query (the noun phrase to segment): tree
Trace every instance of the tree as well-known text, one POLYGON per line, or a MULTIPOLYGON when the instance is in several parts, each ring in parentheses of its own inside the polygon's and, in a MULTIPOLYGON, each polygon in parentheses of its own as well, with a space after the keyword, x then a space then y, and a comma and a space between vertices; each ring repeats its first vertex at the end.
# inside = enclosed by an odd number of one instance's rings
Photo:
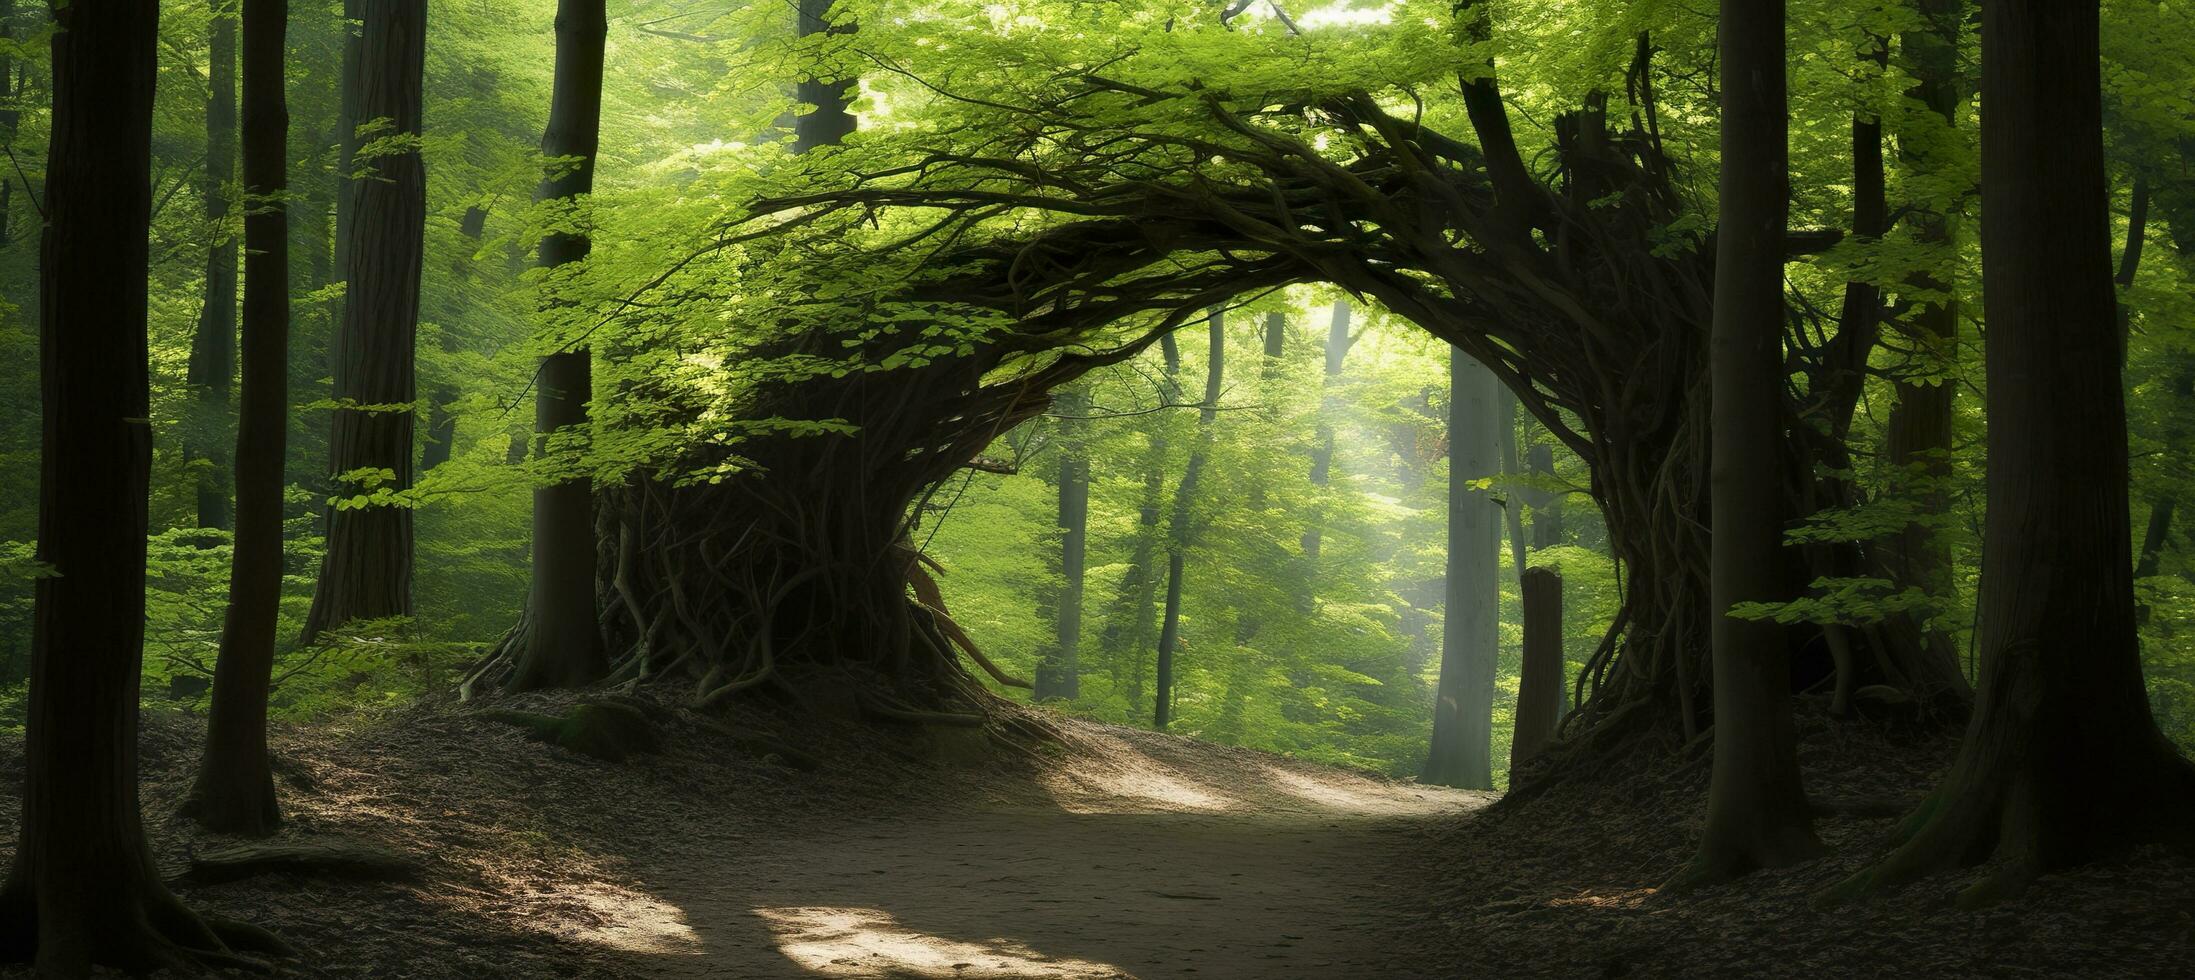
POLYGON ((330 442, 330 473, 337 501, 327 511, 326 552, 303 636, 309 642, 328 629, 353 620, 409 616, 412 610, 413 514, 405 495, 412 483, 416 377, 414 360, 425 215, 425 177, 420 151, 425 21, 425 0, 355 0, 358 16, 357 56, 344 82, 359 123, 373 138, 359 145, 353 162, 364 174, 346 188, 350 215, 340 241, 346 288, 334 355, 334 406, 330 442))
POLYGON ((1079 694, 1079 654, 1089 509, 1090 459, 1083 441, 1086 422, 1078 417, 1088 412, 1089 400, 1085 388, 1074 387, 1064 390, 1056 401, 1061 418, 1057 436, 1057 463, 1056 480, 1060 542, 1059 567, 1061 582, 1054 599, 1054 635, 1034 678, 1036 699, 1075 699, 1079 694))
POLYGON ((1950 772, 1898 831, 1903 842, 1879 864, 1848 879, 1829 895, 1839 899, 1941 870, 1994 860, 1999 872, 1961 895, 1970 904, 2001 896, 2041 872, 2074 866, 2151 841, 2195 842, 2186 814, 2195 801, 2195 769, 2157 729, 2144 688, 2135 627, 2126 427, 2108 232, 2108 194, 2102 140, 2097 1, 1984 0, 1982 38, 1982 251, 1991 419, 1987 439, 1989 470, 1977 647, 1982 666, 1975 710, 1950 772))
POLYGON ((1224 314, 1216 307, 1207 315, 1208 349, 1204 397, 1199 409, 1196 437, 1181 479, 1174 492, 1167 532, 1168 569, 1156 656, 1153 728, 1166 731, 1173 713, 1174 663, 1179 640, 1186 553, 1196 535, 1197 525, 1194 510, 1197 487, 1212 445, 1219 400, 1222 391, 1225 350, 1224 314))
MULTIPOLYGON (((517 645, 509 690, 580 686, 602 676, 608 668, 598 626, 595 597, 595 541, 592 482, 585 473, 555 472, 556 468, 576 469, 577 447, 555 446, 557 439, 584 439, 592 394, 591 354, 576 338, 543 358, 536 378, 536 436, 541 442, 541 457, 555 475, 534 490, 531 590, 521 622, 505 642, 517 645)), ((542 184, 537 198, 573 208, 592 191, 599 138, 607 18, 603 0, 560 0, 556 19, 557 59, 550 115, 541 150, 552 160, 552 171, 542 184)), ((576 217, 565 215, 539 245, 540 265, 551 273, 585 259, 592 242, 576 217)))
POLYGON ((232 2, 212 0, 213 13, 208 51, 204 199, 210 243, 206 253, 204 295, 197 327, 193 335, 186 381, 196 396, 193 419, 186 433, 184 458, 200 461, 196 488, 198 523, 201 528, 231 528, 230 461, 220 445, 227 437, 236 340, 237 247, 229 230, 230 196, 236 148, 236 22, 232 2))
POLYGON ((1712 655, 1715 732, 1707 821, 1698 852, 1674 883, 1684 888, 1805 859, 1821 850, 1800 785, 1789 705, 1789 665, 1782 627, 1771 619, 1741 618, 1733 612, 1740 603, 1781 601, 1783 498, 1777 471, 1760 461, 1775 458, 1782 443, 1777 407, 1781 396, 1784 243, 1789 195, 1784 5, 1781 0, 1724 0, 1721 9, 1722 160, 1711 354, 1712 655))
POLYGON ((1499 472, 1498 388, 1491 372, 1460 350, 1450 349, 1448 544, 1444 624, 1430 748, 1421 778, 1423 782, 1469 789, 1492 789, 1491 715, 1499 647, 1499 602, 1498 567, 1502 518, 1497 504, 1475 484, 1499 472))
POLYGON ((147 329, 152 117, 159 8, 153 0, 101 4, 68 4, 54 9, 52 123, 40 268, 42 436, 38 558, 51 573, 36 582, 21 828, 11 873, 0 891, 0 950, 9 959, 33 958, 40 976, 86 977, 95 963, 137 972, 245 962, 233 951, 248 940, 264 948, 266 934, 201 920, 166 889, 144 836, 138 791, 139 686, 144 627, 147 513, 151 457, 147 329))
POLYGON ((187 807, 208 830, 249 836, 271 834, 280 820, 266 741, 266 720, 282 584, 284 461, 288 412, 289 259, 286 154, 288 119, 284 88, 287 0, 243 0, 243 161, 245 264, 240 414, 236 450, 236 521, 229 598, 212 692, 206 747, 187 807))
MULTIPOLYGON (((1967 93, 1958 67, 1959 41, 1972 6, 1970 0, 1918 0, 1921 28, 1903 33, 1899 41, 1915 83, 1910 93, 1927 110, 1910 118, 1900 136, 1901 166, 1918 177, 1942 179, 1957 151, 1953 136, 1967 93)), ((1948 509, 1956 386, 1945 378, 1918 380, 1899 378, 1883 449, 1896 481, 1908 485, 1920 504, 1922 518, 1937 517, 1948 509)), ((1932 373, 1955 360, 1960 312, 1947 274, 1929 270, 1911 277, 1913 292, 1928 297, 1906 318, 1905 339, 1923 354, 1909 371, 1932 373)), ((1923 588, 1941 603, 1954 591, 1950 552, 1926 520, 1906 525, 1883 553, 1893 580, 1923 588)), ((1944 267, 1956 260, 1957 230, 1947 203, 1923 201, 1908 208, 1917 242, 1936 248, 1944 267)), ((1925 649, 1926 665, 1937 667, 1929 683, 1962 700, 1970 693, 1958 669, 1952 638, 1928 624, 1902 624, 1916 630, 1925 649)), ((1880 180, 1878 143, 1875 180, 1880 180)))
MULTIPOLYGON (((1350 342, 1351 307, 1347 299, 1340 299, 1334 303, 1324 348, 1322 391, 1328 393, 1322 398, 1310 469, 1312 486, 1323 488, 1329 484, 1331 463, 1334 450, 1334 435, 1330 417, 1338 408, 1338 394, 1330 393, 1343 367, 1350 342)), ((1315 565, 1322 549, 1323 514, 1314 508, 1309 525, 1301 539, 1302 552, 1315 565)))

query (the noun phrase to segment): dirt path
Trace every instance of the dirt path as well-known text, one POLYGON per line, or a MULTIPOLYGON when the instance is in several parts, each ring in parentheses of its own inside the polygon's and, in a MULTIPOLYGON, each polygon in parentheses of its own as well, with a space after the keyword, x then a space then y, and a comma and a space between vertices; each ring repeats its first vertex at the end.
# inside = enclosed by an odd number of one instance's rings
POLYGON ((625 966, 637 976, 698 977, 1273 978, 1404 978, 1442 975, 1431 935, 1408 932, 1424 920, 1425 827, 1438 816, 1480 802, 1476 795, 1397 785, 1257 755, 1091 727, 1082 732, 1085 750, 1054 775, 1041 802, 1009 801, 918 821, 893 820, 818 826, 790 840, 747 842, 762 849, 720 863, 681 861, 632 869, 631 889, 601 895, 598 923, 576 925, 567 937, 632 954, 625 966))

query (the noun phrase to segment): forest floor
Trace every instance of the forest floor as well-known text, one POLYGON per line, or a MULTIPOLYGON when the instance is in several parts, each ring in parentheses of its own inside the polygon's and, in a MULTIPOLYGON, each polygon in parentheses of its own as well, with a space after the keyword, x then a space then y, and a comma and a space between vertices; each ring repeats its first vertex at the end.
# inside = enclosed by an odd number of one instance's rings
MULTIPOLYGON (((1684 754, 1493 808, 1488 795, 1430 788, 1137 730, 1060 720, 1061 745, 1028 754, 1000 753, 970 730, 726 729, 680 710, 657 713, 663 751, 612 765, 541 743, 443 699, 376 716, 276 729, 288 839, 364 841, 414 854, 421 871, 411 882, 363 882, 281 874, 207 885, 182 877, 192 857, 219 843, 172 816, 196 759, 199 718, 149 713, 144 732, 145 808, 158 859, 194 908, 268 925, 304 951, 288 970, 307 977, 838 978, 1344 978, 1708 976, 2190 976, 2195 957, 2195 863, 2165 854, 2044 879, 2019 900, 1973 913, 1949 906, 1958 878, 1935 878, 1860 906, 1819 912, 1808 898, 1876 852, 1895 805, 1917 796, 1948 757, 1942 733, 1895 738, 1877 729, 1802 717, 1803 758, 1815 796, 1848 804, 1821 822, 1833 856, 1676 900, 1654 892, 1694 835, 1706 765, 1684 754)), ((21 785, 20 741, 0 746, 0 793, 21 785)), ((571 699, 536 696, 498 703, 554 711, 571 699)), ((16 801, 0 797, 0 834, 11 838, 16 801)))

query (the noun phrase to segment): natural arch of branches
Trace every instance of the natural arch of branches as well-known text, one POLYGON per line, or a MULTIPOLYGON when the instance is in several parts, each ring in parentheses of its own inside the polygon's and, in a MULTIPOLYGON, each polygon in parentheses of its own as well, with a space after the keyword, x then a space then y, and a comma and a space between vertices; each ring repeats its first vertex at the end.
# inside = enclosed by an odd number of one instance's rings
MULTIPOLYGON (((810 668, 867 673, 888 683, 858 686, 865 707, 908 719, 981 722, 984 698, 957 653, 989 666, 949 616, 907 533, 916 502, 1008 428, 1043 411, 1051 391, 1093 368, 1132 357, 1205 309, 1295 283, 1325 282, 1373 299, 1489 367, 1537 421, 1586 461, 1625 577, 1623 609, 1577 682, 1568 743, 1577 755, 1652 731, 1654 745, 1693 738, 1709 724, 1706 351, 1713 250, 1669 231, 1700 209, 1660 136, 1652 44, 1642 35, 1620 98, 1593 91, 1553 122, 1547 166, 1528 166, 1491 71, 1460 77, 1468 141, 1369 91, 1311 97, 1150 88, 1083 68, 1013 105, 926 87, 1002 119, 972 144, 879 142, 802 160, 790 192, 757 201, 704 255, 760 245, 803 264, 806 282, 890 280, 851 299, 811 289, 745 357, 761 363, 853 365, 844 370, 786 370, 753 385, 731 413, 779 425, 696 451, 610 492, 600 509, 605 634, 623 655, 612 681, 683 676, 704 704, 772 682, 804 701, 833 686, 792 681, 810 668), (937 339, 949 316, 988 324, 951 343, 937 339), (881 255, 901 264, 890 278, 865 269, 881 255)), ((1793 518, 1853 496, 1838 466, 1872 334, 1824 327, 1795 304, 1782 458, 1759 462, 1781 473, 1793 518)), ((1886 683, 1943 706, 1963 704, 1967 688, 1956 664, 1908 636, 1884 628, 1835 639, 1839 689, 1886 683)), ((622 390, 631 424, 674 424, 705 432, 725 410, 640 379, 622 390)), ((1790 550, 1789 594, 1817 577, 1882 566, 1858 544, 1790 550)), ((1813 248, 1836 236, 1817 232, 1794 240, 1813 248)))

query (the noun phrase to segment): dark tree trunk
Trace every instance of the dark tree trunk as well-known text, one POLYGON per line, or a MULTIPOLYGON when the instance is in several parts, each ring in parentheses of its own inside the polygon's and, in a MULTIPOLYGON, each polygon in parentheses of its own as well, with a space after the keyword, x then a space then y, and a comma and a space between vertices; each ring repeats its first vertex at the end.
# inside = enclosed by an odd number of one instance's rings
POLYGON ((229 602, 213 684, 207 743, 189 806, 199 823, 216 832, 250 836, 272 834, 280 819, 266 743, 266 719, 282 583, 284 466, 288 404, 289 275, 286 150, 288 120, 284 89, 287 0, 243 0, 243 159, 245 266, 240 414, 236 450, 236 522, 229 602))
POLYGON ((1156 656, 1154 696, 1154 729, 1166 731, 1173 715, 1174 664, 1179 643, 1180 612, 1186 552, 1196 538, 1198 529, 1194 514, 1196 490, 1213 441, 1218 403, 1222 390, 1225 349, 1224 316, 1215 308, 1208 316, 1208 357, 1204 398, 1199 411, 1197 433, 1183 475, 1174 493, 1167 537, 1168 571, 1156 656))
POLYGON ((230 496, 231 461, 224 445, 229 439, 230 392, 234 371, 237 304, 237 247, 227 229, 236 147, 236 20, 224 0, 214 0, 209 44, 206 158, 203 194, 206 220, 212 237, 206 256, 203 301, 187 364, 186 381, 194 397, 191 422, 186 428, 183 454, 186 464, 201 463, 195 478, 198 527, 227 530, 232 524, 230 496))
POLYGON ((1707 820, 1699 851, 1675 881, 1680 888, 1725 879, 1759 868, 1785 866, 1820 851, 1800 784, 1789 698, 1789 665, 1781 626, 1771 620, 1740 619, 1729 613, 1737 603, 1781 601, 1783 494, 1777 469, 1763 462, 1779 458, 1783 444, 1780 423, 1784 255, 1788 194, 1785 22, 1783 0, 1722 0, 1720 27, 1722 106, 1720 201, 1710 358, 1711 412, 1711 652, 1715 730, 1707 820))
POLYGON ((1527 567, 1527 542, 1523 520, 1525 503, 1523 494, 1515 484, 1522 475, 1519 465, 1516 430, 1516 399, 1506 388, 1497 388, 1499 428, 1497 434, 1501 455, 1501 475, 1512 484, 1504 493, 1501 505, 1512 563, 1512 571, 1519 579, 1521 589, 1522 576, 1527 567))
POLYGON ((224 937, 182 905, 162 883, 144 835, 138 791, 138 734, 150 459, 147 309, 150 155, 159 10, 153 0, 58 6, 52 46, 54 86, 40 271, 41 477, 37 557, 58 573, 36 581, 20 836, 10 875, 0 893, 0 955, 34 960, 40 976, 87 977, 95 963, 140 973, 169 966, 194 975, 210 962, 237 960, 224 937))
MULTIPOLYGON (((369 499, 383 490, 401 494, 412 486, 416 340, 425 207, 425 174, 416 145, 355 162, 370 176, 350 182, 351 218, 341 241, 347 287, 335 352, 330 474, 334 497, 348 504, 331 507, 327 514, 326 554, 303 636, 308 643, 326 630, 353 620, 408 616, 412 613, 413 515, 406 501, 382 502, 369 499)), ((420 133, 426 0, 356 0, 360 19, 356 72, 346 80, 358 120, 394 122, 381 136, 420 133)))
POLYGON ((1433 711, 1430 747, 1421 782, 1471 789, 1491 789, 1491 712, 1497 671, 1499 635, 1498 563, 1501 533, 1499 507, 1488 495, 1472 488, 1472 482, 1494 475, 1499 465, 1496 418, 1500 397, 1492 374, 1462 350, 1450 348, 1449 463, 1446 588, 1441 662, 1433 711))
MULTIPOLYGON (((559 472, 557 479, 534 490, 532 577, 527 609, 506 642, 515 646, 515 670, 506 687, 516 691, 578 686, 594 681, 608 671, 595 600, 596 552, 592 486, 583 458, 591 395, 591 355, 586 347, 578 346, 543 357, 537 378, 535 431, 542 459, 559 472)), ((576 203, 591 192, 600 131, 601 92, 607 24, 604 0, 560 0, 556 20, 557 50, 551 110, 542 146, 545 157, 578 159, 577 166, 558 165, 540 187, 539 200, 576 203)), ((551 233, 539 245, 540 266, 548 271, 586 258, 592 241, 583 231, 551 233)))
POLYGON ((1056 479, 1060 539, 1059 568, 1061 579, 1053 611, 1054 636, 1034 679, 1035 699, 1073 699, 1079 696, 1079 655, 1085 574, 1090 462, 1082 438, 1086 423, 1076 417, 1088 411, 1088 400, 1082 388, 1068 388, 1055 402, 1062 417, 1057 436, 1058 449, 1056 479))
MULTIPOLYGON (((2127 235, 2114 282, 2122 290, 2132 286, 2137 275, 2145 244, 2150 200, 2150 188, 2146 178, 2137 175, 2132 183, 2127 235)), ((2131 308, 2121 301, 2116 306, 2116 326, 2122 370, 2124 366, 2130 341, 2131 308)))
MULTIPOLYGON (((1322 395, 1310 468, 1310 481, 1314 487, 1322 489, 1329 485, 1331 465, 1335 444, 1333 417, 1339 411, 1338 396, 1326 390, 1332 389, 1342 369, 1350 342, 1351 307, 1345 298, 1334 304, 1324 348, 1324 364, 1322 378, 1322 395)), ((1315 567, 1322 548, 1323 509, 1315 505, 1300 543, 1304 554, 1315 567)))
MULTIPOLYGON (((1970 0, 1918 0, 1923 24, 1900 38, 1915 85, 1910 94, 1928 107, 1935 118, 1915 122, 1941 131, 1902 134, 1903 166, 1922 174, 1940 173, 1954 165, 1944 152, 1964 101, 1958 64, 1958 46, 1970 0)), ((1942 515, 1949 506, 1955 389, 1947 380, 1913 381, 1900 379, 1894 386, 1895 399, 1887 428, 1884 455, 1891 468, 1890 483, 1921 501, 1923 515, 1942 515)), ((1894 582, 1922 588, 1940 604, 1951 602, 1956 590, 1948 547, 1928 524, 1917 522, 1906 527, 1882 550, 1885 569, 1894 582)), ((1948 366, 1956 358, 1959 312, 1956 302, 1948 298, 1924 302, 1906 318, 1905 332, 1908 343, 1948 366)), ((1892 626, 1920 636, 1922 668, 1935 675, 1914 693, 1928 695, 1932 684, 1963 701, 1969 693, 1953 639, 1941 630, 1901 619, 1892 626)), ((1950 252, 1955 242, 1950 216, 1923 207, 1912 218, 1915 240, 1950 252)), ((1926 271, 1911 277, 1916 291, 1941 295, 1954 285, 1926 271)))
POLYGON ((1562 597, 1563 582, 1559 574, 1545 567, 1526 569, 1520 580, 1523 632, 1520 680, 1509 764, 1512 773, 1544 749, 1555 737, 1564 704, 1565 666, 1563 652, 1562 597))
POLYGON ((1892 885, 1932 871, 1995 860, 2000 872, 1962 895, 1967 902, 1989 901, 2041 872, 2070 867, 2156 840, 2190 843, 2195 829, 2185 816, 2195 801, 2195 769, 2157 729, 2147 700, 2136 638, 2129 523, 2127 438, 2116 332, 2101 121, 2098 2, 1985 0, 1982 37, 1982 248, 1991 422, 1988 432, 1989 477, 1977 645, 1981 661, 1978 701, 1957 759, 1930 799, 1900 828, 1905 842, 1879 865, 1845 882, 1838 895, 1892 885))

